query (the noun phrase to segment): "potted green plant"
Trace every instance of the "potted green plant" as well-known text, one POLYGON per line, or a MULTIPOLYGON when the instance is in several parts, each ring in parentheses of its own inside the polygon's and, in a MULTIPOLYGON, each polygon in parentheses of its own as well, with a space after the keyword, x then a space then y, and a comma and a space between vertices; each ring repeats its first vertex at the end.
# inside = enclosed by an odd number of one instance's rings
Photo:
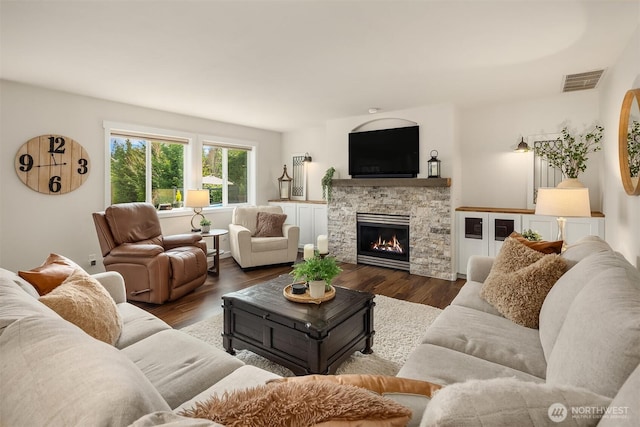
POLYGON ((335 277, 339 275, 342 270, 338 265, 334 257, 328 256, 322 257, 316 253, 314 257, 295 265, 291 274, 297 280, 306 280, 309 284, 309 291, 312 298, 318 298, 331 289, 331 283, 335 277))
POLYGON ((530 241, 541 241, 542 237, 538 232, 531 229, 530 229, 523 230, 521 236, 530 241))
POLYGON ((210 231, 211 221, 206 218, 202 218, 200 222, 200 226, 202 227, 202 233, 207 233, 210 231))
POLYGON ((331 201, 332 197, 333 182, 332 182, 334 174, 335 174, 336 170, 334 167, 331 167, 326 170, 325 174, 321 180, 322 190, 322 197, 329 202, 331 201))
POLYGON ((640 175, 640 121, 634 120, 627 135, 627 141, 628 161, 631 177, 637 180, 640 175))
MULTIPOLYGON (((552 166, 560 170, 563 176, 569 180, 577 180, 579 174, 586 170, 587 155, 601 150, 600 141, 603 136, 603 126, 595 125, 592 131, 583 135, 573 136, 566 126, 561 131, 562 136, 553 141, 545 142, 539 146, 534 148, 536 154, 544 159, 552 166)), ((561 183, 558 187, 571 186, 571 184, 561 183)), ((582 186, 578 181, 572 186, 582 186)))

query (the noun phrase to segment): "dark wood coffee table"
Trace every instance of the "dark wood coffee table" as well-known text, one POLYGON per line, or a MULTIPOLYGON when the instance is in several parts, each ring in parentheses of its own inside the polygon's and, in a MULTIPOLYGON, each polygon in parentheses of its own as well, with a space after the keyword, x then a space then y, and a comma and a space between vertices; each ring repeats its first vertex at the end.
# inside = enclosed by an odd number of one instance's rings
POLYGON ((287 367, 297 375, 314 374, 333 374, 341 363, 355 351, 360 350, 364 353, 371 353, 374 333, 373 320, 374 294, 337 287, 335 298, 318 305, 288 301, 283 295, 283 288, 292 281, 292 277, 285 275, 271 281, 238 291, 223 296, 224 322, 223 343, 227 352, 234 354, 234 349, 247 349, 283 366, 287 367))

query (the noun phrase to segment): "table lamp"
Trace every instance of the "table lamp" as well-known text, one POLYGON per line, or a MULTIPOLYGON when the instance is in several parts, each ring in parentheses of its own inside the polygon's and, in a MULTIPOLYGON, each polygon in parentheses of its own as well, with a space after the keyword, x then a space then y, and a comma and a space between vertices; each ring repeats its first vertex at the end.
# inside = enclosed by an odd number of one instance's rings
POLYGON ((558 240, 563 240, 562 251, 566 249, 565 231, 566 217, 591 217, 589 194, 588 188, 538 188, 535 215, 541 215, 556 216, 558 224, 558 240))
POLYGON ((194 214, 191 221, 192 231, 197 232, 202 231, 199 227, 199 220, 198 222, 198 226, 194 225, 194 221, 198 215, 203 219, 205 218, 202 214, 202 208, 210 205, 210 199, 209 190, 205 189, 199 190, 187 190, 187 207, 190 207, 194 209, 194 214))

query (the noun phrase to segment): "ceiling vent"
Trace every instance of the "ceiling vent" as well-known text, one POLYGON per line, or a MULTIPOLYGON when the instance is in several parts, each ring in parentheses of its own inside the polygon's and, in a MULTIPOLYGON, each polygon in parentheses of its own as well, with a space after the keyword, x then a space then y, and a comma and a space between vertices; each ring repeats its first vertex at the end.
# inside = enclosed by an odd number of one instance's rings
POLYGON ((593 71, 575 74, 566 75, 564 81, 563 92, 568 92, 591 89, 595 88, 599 82, 605 70, 597 70, 593 71))

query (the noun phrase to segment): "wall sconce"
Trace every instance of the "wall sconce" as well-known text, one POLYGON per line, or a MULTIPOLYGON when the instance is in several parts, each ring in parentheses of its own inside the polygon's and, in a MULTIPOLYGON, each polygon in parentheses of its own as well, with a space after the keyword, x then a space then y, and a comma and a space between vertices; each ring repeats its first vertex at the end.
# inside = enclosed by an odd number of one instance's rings
POLYGON ((523 137, 521 137, 521 141, 518 145, 516 149, 514 151, 518 153, 522 153, 529 152, 530 150, 530 148, 526 142, 525 142, 523 137))
POLYGON ((288 175, 287 170, 286 164, 284 165, 283 174, 278 179, 279 183, 279 187, 280 199, 286 200, 290 200, 291 192, 291 188, 293 179, 288 175))
POLYGON ((192 232, 198 232, 202 230, 194 224, 194 221, 198 215, 203 219, 205 218, 202 214, 202 208, 210 205, 210 195, 209 190, 205 189, 198 190, 187 190, 187 207, 190 207, 194 209, 194 214, 191 220, 192 232))
POLYGON ((312 158, 308 152, 305 152, 303 162, 312 162, 312 158))
POLYGON ((440 178, 441 168, 441 161, 437 159, 438 151, 433 149, 430 154, 432 158, 427 162, 428 166, 428 178, 440 178))

